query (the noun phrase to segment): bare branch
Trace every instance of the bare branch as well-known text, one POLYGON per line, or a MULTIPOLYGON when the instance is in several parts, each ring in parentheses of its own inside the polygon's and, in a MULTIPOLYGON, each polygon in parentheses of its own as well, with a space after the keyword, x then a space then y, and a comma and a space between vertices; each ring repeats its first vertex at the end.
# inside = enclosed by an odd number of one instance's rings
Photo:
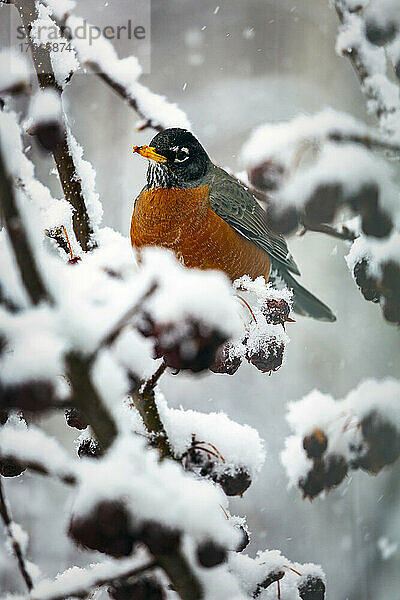
POLYGON ((19 569, 29 591, 31 591, 33 587, 33 583, 26 566, 23 552, 18 540, 14 537, 12 529, 12 518, 8 507, 3 484, 3 478, 0 474, 0 513, 6 529, 7 535, 10 540, 12 549, 17 560, 19 569))
POLYGON ((362 145, 370 149, 379 149, 391 151, 396 153, 400 152, 400 145, 393 142, 389 140, 382 139, 377 137, 373 137, 365 135, 349 134, 344 134, 340 132, 332 132, 328 134, 327 138, 332 141, 342 143, 353 143, 362 145))
POLYGON ((312 224, 304 223, 304 217, 302 223, 304 228, 299 232, 298 236, 302 236, 309 231, 316 232, 325 234, 335 238, 347 241, 354 241, 358 236, 345 225, 343 224, 338 228, 322 223, 316 224, 312 224))
MULTIPOLYGON (((96 246, 92 238, 93 233, 90 223, 80 181, 76 176, 76 170, 67 140, 67 131, 64 118, 61 123, 62 129, 62 142, 58 144, 53 153, 57 168, 61 185, 66 199, 74 209, 72 218, 75 235, 83 250, 87 251, 96 246)), ((62 90, 57 83, 51 62, 49 50, 44 45, 36 46, 33 42, 29 34, 32 24, 38 17, 35 0, 13 0, 20 15, 30 47, 39 84, 42 89, 50 87, 61 94, 62 90)))
POLYGON ((41 475, 56 478, 63 483, 67 485, 72 486, 77 484, 77 479, 74 473, 59 473, 49 469, 44 463, 41 463, 36 460, 21 460, 21 458, 14 456, 7 452, 7 453, 2 454, 0 448, 0 461, 12 460, 13 462, 21 464, 24 468, 28 469, 33 472, 41 475))

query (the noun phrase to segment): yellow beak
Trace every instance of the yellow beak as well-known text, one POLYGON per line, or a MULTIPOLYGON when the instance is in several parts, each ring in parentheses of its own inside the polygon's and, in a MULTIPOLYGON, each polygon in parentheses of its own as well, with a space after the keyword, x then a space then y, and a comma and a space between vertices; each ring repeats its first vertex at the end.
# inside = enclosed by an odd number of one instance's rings
POLYGON ((160 163, 165 163, 167 160, 167 158, 157 153, 154 147, 146 146, 148 145, 144 145, 142 146, 133 146, 133 153, 138 153, 142 156, 150 160, 153 160, 160 163))

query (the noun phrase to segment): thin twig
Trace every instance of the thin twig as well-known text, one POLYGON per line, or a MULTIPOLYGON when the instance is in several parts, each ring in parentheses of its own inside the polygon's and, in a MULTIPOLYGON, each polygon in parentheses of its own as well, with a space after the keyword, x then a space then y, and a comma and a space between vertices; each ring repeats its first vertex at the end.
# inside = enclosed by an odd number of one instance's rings
MULTIPOLYGON (((80 181, 76 174, 76 170, 67 139, 67 130, 65 120, 63 117, 60 124, 62 128, 62 140, 53 151, 53 155, 57 168, 61 185, 66 199, 74 208, 72 218, 75 235, 83 250, 87 251, 95 247, 95 243, 92 238, 93 232, 90 223, 80 181)), ((49 49, 42 43, 39 47, 33 43, 30 34, 32 24, 38 16, 35 0, 14 0, 14 4, 19 12, 25 30, 26 38, 29 44, 40 88, 52 88, 61 95, 62 91, 56 80, 51 62, 49 49)))
POLYGON ((76 485, 78 481, 74 473, 64 473, 58 472, 51 470, 44 464, 35 460, 29 460, 21 459, 8 453, 4 454, 0 453, 0 461, 5 461, 10 460, 16 463, 33 472, 41 475, 55 478, 67 485, 72 486, 76 485))
POLYGON ((27 587, 29 592, 33 589, 33 583, 26 566, 23 552, 18 540, 13 536, 12 525, 13 521, 8 507, 4 489, 2 476, 0 474, 0 514, 4 523, 8 537, 11 543, 11 546, 17 561, 19 569, 27 587))
POLYGON ((139 107, 137 101, 127 89, 118 82, 112 79, 110 75, 102 72, 98 64, 94 61, 86 61, 85 64, 104 82, 125 101, 126 101, 129 106, 135 110, 139 117, 143 119, 143 122, 139 125, 139 130, 142 131, 147 128, 151 127, 157 131, 163 131, 165 128, 159 122, 145 116, 139 107))
POLYGON ((305 223, 303 219, 303 228, 298 234, 300 237, 304 235, 309 231, 321 233, 328 235, 337 239, 348 241, 354 241, 358 236, 344 225, 341 225, 341 229, 323 223, 317 224, 313 224, 305 223))
POLYGON ((166 363, 163 361, 151 378, 136 389, 132 394, 133 404, 138 411, 149 433, 152 435, 155 447, 158 449, 161 459, 174 457, 173 455, 166 432, 158 411, 154 389, 159 379, 166 369, 166 363))
POLYGON ((143 304, 143 302, 151 296, 156 290, 158 286, 154 281, 143 294, 139 298, 118 320, 112 328, 103 338, 99 343, 97 348, 92 355, 91 360, 96 356, 101 349, 112 345, 123 329, 136 314, 143 304))
POLYGON ((370 149, 374 148, 379 149, 391 151, 396 153, 400 152, 400 145, 391 141, 376 137, 366 135, 350 134, 346 134, 339 132, 331 131, 333 132, 328 133, 327 138, 332 141, 342 143, 353 143, 362 145, 370 149))

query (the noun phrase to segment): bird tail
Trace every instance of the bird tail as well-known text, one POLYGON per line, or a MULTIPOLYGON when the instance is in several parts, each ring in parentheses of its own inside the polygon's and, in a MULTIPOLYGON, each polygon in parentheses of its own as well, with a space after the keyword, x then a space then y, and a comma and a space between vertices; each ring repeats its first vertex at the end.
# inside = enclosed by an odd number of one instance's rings
POLYGON ((330 308, 317 298, 301 285, 298 282, 288 271, 279 269, 271 274, 270 281, 274 282, 278 277, 285 283, 287 287, 293 290, 294 299, 293 308, 295 312, 301 315, 311 317, 317 320, 329 322, 333 322, 336 321, 336 317, 333 313, 330 308))

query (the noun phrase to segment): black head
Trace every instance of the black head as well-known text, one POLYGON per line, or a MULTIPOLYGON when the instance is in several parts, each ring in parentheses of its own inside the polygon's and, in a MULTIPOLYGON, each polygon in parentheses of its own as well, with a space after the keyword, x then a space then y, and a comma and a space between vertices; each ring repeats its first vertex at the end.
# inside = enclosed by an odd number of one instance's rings
POLYGON ((194 136, 188 130, 177 128, 170 128, 159 133, 151 140, 150 145, 134 148, 134 151, 151 160, 147 174, 147 187, 194 187, 200 184, 202 179, 212 164, 205 150, 194 136))

